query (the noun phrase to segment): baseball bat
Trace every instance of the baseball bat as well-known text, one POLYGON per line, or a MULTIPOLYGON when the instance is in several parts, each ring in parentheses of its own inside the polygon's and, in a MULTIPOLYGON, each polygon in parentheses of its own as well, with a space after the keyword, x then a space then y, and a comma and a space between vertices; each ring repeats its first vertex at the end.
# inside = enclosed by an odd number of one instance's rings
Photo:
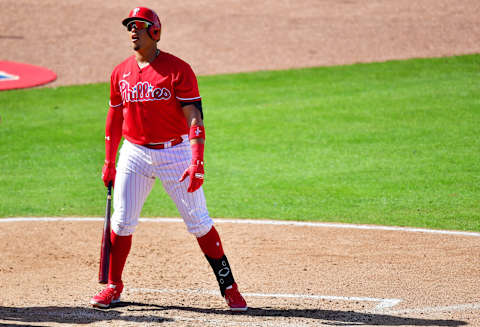
POLYGON ((111 194, 112 186, 112 182, 110 182, 108 186, 105 216, 103 229, 103 233, 101 245, 100 261, 99 268, 99 277, 98 282, 105 285, 108 281, 110 259, 111 241, 110 237, 111 231, 110 221, 111 211, 111 204, 112 198, 111 194))

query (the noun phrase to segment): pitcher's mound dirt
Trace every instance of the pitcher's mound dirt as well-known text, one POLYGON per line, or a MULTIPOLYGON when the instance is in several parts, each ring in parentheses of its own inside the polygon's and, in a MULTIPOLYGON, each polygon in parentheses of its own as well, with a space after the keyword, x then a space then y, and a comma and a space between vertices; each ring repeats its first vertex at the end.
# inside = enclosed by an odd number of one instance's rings
MULTIPOLYGON (((333 65, 407 58, 444 56, 480 52, 480 28, 478 17, 480 2, 476 0, 432 0, 412 1, 373 0, 365 1, 356 0, 244 1, 231 0, 221 1, 170 1, 163 0, 141 2, 157 11, 162 22, 161 48, 176 55, 190 63, 198 75, 325 65, 333 65)), ((2 0, 2 28, 0 32, 0 45, 3 59, 49 67, 58 74, 58 79, 51 86, 108 81, 113 68, 131 53, 129 36, 120 22, 136 4, 126 0, 112 1, 20 0, 2 0)))

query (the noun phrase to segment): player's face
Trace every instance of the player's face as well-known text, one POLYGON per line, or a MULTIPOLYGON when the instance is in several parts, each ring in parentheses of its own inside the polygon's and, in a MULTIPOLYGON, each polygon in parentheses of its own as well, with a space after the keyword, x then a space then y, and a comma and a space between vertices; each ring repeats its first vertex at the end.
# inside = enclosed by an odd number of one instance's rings
POLYGON ((132 43, 132 46, 135 51, 141 50, 141 49, 152 46, 154 42, 148 34, 147 29, 150 25, 148 23, 141 21, 131 21, 127 26, 127 30, 129 31, 132 43))

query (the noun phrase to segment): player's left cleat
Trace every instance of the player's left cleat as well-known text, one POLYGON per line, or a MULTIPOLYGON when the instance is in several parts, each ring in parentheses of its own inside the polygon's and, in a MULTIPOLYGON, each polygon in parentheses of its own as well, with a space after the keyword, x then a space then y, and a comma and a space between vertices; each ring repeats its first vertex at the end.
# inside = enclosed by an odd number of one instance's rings
POLYGON ((225 299, 231 311, 247 311, 248 307, 246 302, 245 300, 238 290, 237 284, 235 283, 229 287, 225 290, 225 299))

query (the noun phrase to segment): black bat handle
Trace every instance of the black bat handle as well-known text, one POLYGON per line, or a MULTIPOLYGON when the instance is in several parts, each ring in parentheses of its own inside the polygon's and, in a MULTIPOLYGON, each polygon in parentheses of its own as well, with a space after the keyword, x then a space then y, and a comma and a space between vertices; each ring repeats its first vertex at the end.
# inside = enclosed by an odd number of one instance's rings
POLYGON ((101 253, 100 257, 99 280, 100 283, 104 284, 108 282, 109 262, 111 242, 110 237, 110 231, 111 227, 110 226, 111 207, 112 195, 111 197, 113 183, 111 181, 108 186, 107 196, 107 200, 104 225, 102 240, 101 253))
POLYGON ((108 189, 107 196, 110 196, 110 200, 111 198, 111 197, 113 183, 111 180, 108 185, 108 189))
MULTIPOLYGON (((110 182, 108 186, 107 197, 106 213, 106 217, 108 217, 108 219, 106 219, 106 226, 105 226, 109 233, 110 233, 110 224, 111 210, 112 192, 112 182, 110 182)), ((108 240, 110 240, 110 237, 108 237, 108 240)), ((108 236, 110 236, 109 234, 108 236)))
POLYGON ((106 213, 106 217, 108 217, 107 221, 108 229, 110 229, 110 222, 111 210, 112 192, 112 182, 110 182, 108 186, 107 197, 106 213))

